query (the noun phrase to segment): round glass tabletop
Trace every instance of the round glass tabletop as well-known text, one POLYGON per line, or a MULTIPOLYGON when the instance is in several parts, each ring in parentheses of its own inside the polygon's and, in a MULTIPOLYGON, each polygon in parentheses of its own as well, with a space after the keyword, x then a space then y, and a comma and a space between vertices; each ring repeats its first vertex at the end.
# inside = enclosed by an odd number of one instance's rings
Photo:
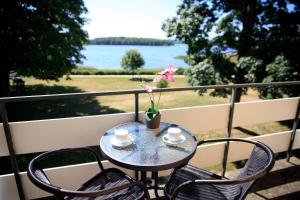
POLYGON ((113 163, 119 166, 130 169, 136 170, 153 171, 164 170, 177 167, 186 164, 191 159, 195 152, 197 147, 197 141, 193 134, 182 128, 173 124, 161 122, 159 129, 148 129, 144 124, 137 122, 131 122, 114 127, 105 133, 100 140, 100 147, 105 157, 113 163), (124 147, 118 147, 114 145, 115 132, 123 129, 127 130, 132 140, 132 144, 124 147), (178 144, 172 144, 166 141, 166 135, 170 127, 176 127, 181 129, 181 133, 185 140, 178 144))

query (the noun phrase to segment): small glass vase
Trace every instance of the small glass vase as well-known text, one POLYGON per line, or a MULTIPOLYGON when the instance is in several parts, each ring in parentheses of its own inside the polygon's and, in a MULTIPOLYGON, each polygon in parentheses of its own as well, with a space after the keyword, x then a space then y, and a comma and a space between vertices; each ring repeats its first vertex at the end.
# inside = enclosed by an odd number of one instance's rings
POLYGON ((147 127, 147 128, 151 129, 155 129, 159 128, 161 119, 161 115, 160 113, 156 115, 153 119, 149 119, 146 115, 147 115, 147 112, 145 112, 145 119, 147 127))

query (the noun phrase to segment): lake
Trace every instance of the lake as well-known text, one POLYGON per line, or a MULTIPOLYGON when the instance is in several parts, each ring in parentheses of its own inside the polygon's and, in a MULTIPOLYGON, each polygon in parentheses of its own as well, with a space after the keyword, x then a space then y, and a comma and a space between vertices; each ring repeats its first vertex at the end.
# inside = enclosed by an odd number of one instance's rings
POLYGON ((86 59, 83 59, 83 66, 87 66, 96 68, 101 69, 120 69, 122 68, 120 63, 122 58, 126 52, 131 49, 136 49, 143 57, 146 64, 142 67, 147 69, 154 68, 164 68, 171 64, 177 67, 189 67, 183 60, 174 58, 178 56, 186 55, 187 46, 183 44, 177 44, 172 46, 148 46, 126 45, 86 45, 84 50, 82 52, 86 59))

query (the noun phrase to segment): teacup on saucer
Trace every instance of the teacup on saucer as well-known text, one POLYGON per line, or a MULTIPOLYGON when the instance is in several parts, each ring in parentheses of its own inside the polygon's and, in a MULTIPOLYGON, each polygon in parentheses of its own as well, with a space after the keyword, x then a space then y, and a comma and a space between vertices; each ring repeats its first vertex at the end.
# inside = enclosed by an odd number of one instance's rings
POLYGON ((166 134, 162 137, 163 141, 169 144, 178 144, 184 142, 186 138, 184 137, 186 136, 182 135, 181 129, 174 127, 168 129, 167 134, 166 134))
POLYGON ((111 144, 114 146, 120 147, 124 147, 128 146, 132 144, 133 138, 129 135, 128 130, 124 129, 117 129, 116 131, 115 129, 114 135, 111 139, 111 144))

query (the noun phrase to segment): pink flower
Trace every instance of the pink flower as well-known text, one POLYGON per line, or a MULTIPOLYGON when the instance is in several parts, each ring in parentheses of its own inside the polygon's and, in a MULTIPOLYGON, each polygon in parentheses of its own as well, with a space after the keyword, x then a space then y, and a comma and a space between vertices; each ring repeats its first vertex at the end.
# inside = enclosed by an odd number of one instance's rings
POLYGON ((168 81, 174 82, 175 81, 174 77, 174 73, 172 72, 167 71, 167 72, 164 73, 164 79, 168 81))
POLYGON ((169 66, 168 64, 168 69, 167 69, 169 72, 174 74, 177 69, 174 67, 176 66, 174 66, 170 64, 169 66))
POLYGON ((154 83, 160 82, 162 78, 162 76, 157 76, 159 77, 155 77, 153 80, 154 83))
POLYGON ((160 70, 162 71, 158 73, 162 76, 163 76, 163 79, 169 81, 173 82, 175 81, 174 76, 176 69, 173 65, 170 64, 167 69, 163 70, 160 70))
POLYGON ((147 92, 152 92, 154 88, 155 90, 156 88, 157 87, 148 86, 150 85, 145 85, 144 87, 147 92))
POLYGON ((158 74, 162 76, 163 75, 164 75, 167 70, 168 69, 164 70, 161 70, 158 74))

